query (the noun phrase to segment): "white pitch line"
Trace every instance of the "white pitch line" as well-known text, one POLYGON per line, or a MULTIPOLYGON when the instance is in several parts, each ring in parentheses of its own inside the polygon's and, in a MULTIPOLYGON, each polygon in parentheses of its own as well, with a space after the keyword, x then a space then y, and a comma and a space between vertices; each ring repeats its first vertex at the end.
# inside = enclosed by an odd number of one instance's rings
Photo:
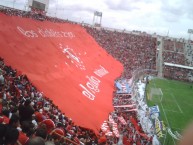
MULTIPOLYGON (((167 123, 169 127, 170 128, 171 128, 169 124, 169 122, 164 109, 161 101, 160 105, 161 104, 162 109, 164 113, 164 115, 166 119, 167 123)), ((176 145, 176 144, 173 137, 172 138, 172 139, 175 145, 176 145)))
POLYGON ((182 113, 178 111, 168 110, 170 109, 163 109, 166 111, 178 113, 182 113))
POLYGON ((183 113, 183 112, 176 99, 174 95, 172 94, 174 93, 170 93, 173 97, 181 113, 183 113))
POLYGON ((183 102, 183 104, 190 105, 188 106, 193 107, 193 105, 190 103, 183 102))
POLYGON ((163 97, 163 93, 161 88, 159 88, 160 91, 163 97))
MULTIPOLYGON (((163 107, 162 102, 160 102, 164 115, 166 119, 166 121, 168 125, 169 128, 171 128, 167 117, 163 107)), ((172 138, 172 139, 175 145, 176 145, 176 144, 173 137, 172 138)), ((155 87, 157 88, 157 87, 154 81, 153 82, 155 87)))
POLYGON ((171 128, 176 129, 182 131, 184 130, 179 128, 173 127, 171 128))
POLYGON ((167 139, 167 132, 168 134, 167 130, 164 138, 164 140, 163 145, 165 145, 166 137, 167 139))
MULTIPOLYGON (((170 128, 169 121, 168 120, 164 109, 162 103, 160 103, 165 117, 166 118, 166 122, 167 122, 169 128, 170 128)), ((164 140, 164 145, 165 145, 165 141, 164 140)), ((166 132, 167 132, 167 131, 166 130, 166 132)))
POLYGON ((170 127, 169 122, 166 115, 165 110, 163 107, 162 103, 160 103, 165 117, 168 125, 170 129, 170 127))

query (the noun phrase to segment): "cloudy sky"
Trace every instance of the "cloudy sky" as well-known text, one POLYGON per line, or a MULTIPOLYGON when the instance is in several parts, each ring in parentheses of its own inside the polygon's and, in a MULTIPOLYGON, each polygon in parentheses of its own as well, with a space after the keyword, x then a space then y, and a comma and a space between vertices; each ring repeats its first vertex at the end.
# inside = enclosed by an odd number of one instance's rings
MULTIPOLYGON (((87 23, 92 24, 93 19, 94 11, 98 11, 103 13, 102 22, 102 27, 107 27, 119 29, 134 30, 147 31, 145 32, 151 33, 155 32, 162 35, 166 36, 169 30, 169 36, 176 37, 181 38, 179 37, 190 38, 186 31, 189 29, 193 29, 193 0, 50 0, 50 3, 48 13, 50 15, 60 17, 71 20, 76 21, 82 22, 83 21, 87 23)), ((5 5, 21 9, 25 9, 25 3, 29 0, 0 0, 0 5, 5 5)))

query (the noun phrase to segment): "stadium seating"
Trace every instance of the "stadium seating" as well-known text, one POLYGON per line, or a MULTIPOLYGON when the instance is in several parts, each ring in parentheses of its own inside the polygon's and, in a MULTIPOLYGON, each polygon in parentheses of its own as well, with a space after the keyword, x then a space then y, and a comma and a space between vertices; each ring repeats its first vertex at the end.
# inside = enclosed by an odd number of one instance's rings
POLYGON ((101 46, 110 54, 124 65, 124 72, 122 76, 123 77, 129 79, 132 77, 132 72, 137 69, 139 68, 143 69, 147 68, 148 69, 155 69, 156 65, 155 63, 156 57, 156 38, 154 38, 150 36, 143 36, 132 34, 120 32, 106 30, 104 29, 98 29, 90 27, 85 27, 88 33, 90 33, 101 46))
MULTIPOLYGON (((187 57, 193 55, 190 53, 192 53, 191 49, 185 51, 185 43, 183 42, 178 41, 174 40, 166 39, 165 38, 164 43, 163 60, 164 62, 181 65, 189 66, 193 66, 192 63, 192 59, 187 59, 190 57, 187 57)), ((172 66, 167 66, 165 65, 163 70, 164 74, 164 77, 177 80, 186 81, 191 81, 192 75, 192 71, 188 69, 179 68, 172 66)))
MULTIPOLYGON (((17 127, 20 131, 20 135, 18 140, 18 144, 25 144, 28 140, 30 138, 35 135, 43 138, 46 136, 45 140, 55 142, 55 144, 90 144, 113 145, 121 142, 125 145, 133 145, 131 144, 144 145, 151 144, 152 138, 150 137, 146 137, 138 119, 136 110, 137 106, 132 104, 137 103, 131 100, 131 95, 121 95, 114 92, 113 97, 113 106, 122 105, 132 105, 129 109, 134 111, 128 111, 128 108, 115 108, 115 111, 110 114, 117 125, 118 130, 120 133, 120 138, 114 135, 110 136, 104 134, 101 129, 97 135, 91 130, 75 125, 71 119, 61 112, 59 108, 52 103, 52 101, 45 96, 31 84, 26 75, 20 73, 4 63, 3 58, 0 58, 0 110, 1 114, 0 119, 1 124, 7 124, 11 114, 16 114, 20 116, 20 121, 21 127, 17 127), (127 125, 124 125, 120 120, 121 116, 124 119, 127 125), (27 117, 21 114, 26 111, 30 112, 27 117)), ((85 26, 85 28, 90 35, 94 37, 97 42, 110 54, 124 65, 124 72, 119 79, 123 78, 128 79, 132 78, 132 73, 137 69, 156 69, 156 47, 157 39, 149 35, 139 35, 128 33, 112 31, 85 26)), ((163 54, 164 58, 164 61, 185 65, 185 58, 183 53, 183 44, 177 42, 175 49, 173 46, 173 42, 169 41, 165 41, 165 50, 163 54)), ((45 16, 8 8, 0 8, 0 12, 10 16, 16 16, 35 19, 36 20, 41 20, 62 23, 74 23, 67 20, 45 16)), ((173 67, 169 67, 165 66, 164 76, 168 77, 175 76, 174 79, 186 80, 188 71, 183 69, 177 69, 173 67)), ((110 131, 113 127, 110 123, 110 131)))

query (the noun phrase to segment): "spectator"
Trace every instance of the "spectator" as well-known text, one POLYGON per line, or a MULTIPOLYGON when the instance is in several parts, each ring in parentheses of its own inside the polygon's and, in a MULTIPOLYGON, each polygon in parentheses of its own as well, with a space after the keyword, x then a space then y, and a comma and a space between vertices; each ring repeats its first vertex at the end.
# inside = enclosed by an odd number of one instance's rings
POLYGON ((27 143, 27 145, 45 145, 45 143, 43 139, 44 138, 39 137, 35 137, 30 139, 29 140, 27 143))
POLYGON ((11 119, 9 121, 9 126, 13 127, 14 128, 20 127, 19 126, 19 117, 15 114, 14 113, 11 117, 11 119))
MULTIPOLYGON (((3 59, 0 59, 0 66, 2 74, 1 80, 3 86, 2 93, 4 96, 4 102, 3 106, 10 112, 15 114, 18 107, 22 131, 20 129, 20 137, 19 141, 23 144, 28 140, 28 137, 35 136, 37 137, 29 139, 28 144, 37 144, 38 142, 43 145, 44 143, 43 139, 36 136, 42 136, 45 141, 48 134, 48 139, 55 140, 58 144, 60 139, 65 139, 62 137, 67 137, 66 142, 71 142, 78 143, 84 142, 85 144, 118 144, 118 137, 113 134, 109 136, 101 132, 97 138, 93 131, 76 126, 72 121, 72 120, 67 117, 47 98, 32 85, 27 78, 27 76, 23 75, 16 70, 14 70, 9 66, 4 65, 3 59), (58 125, 59 121, 63 125, 58 125), (32 118, 34 113, 35 119, 32 118), (36 130, 35 134, 32 133, 36 130), (33 123, 35 125, 29 125, 33 123), (38 126, 37 130, 35 126, 38 126), (22 141, 22 136, 24 136, 22 141), (97 141, 98 138, 99 143, 97 141)), ((122 63, 124 66, 124 71, 120 79, 124 78, 128 80, 133 77, 132 71, 141 68, 155 69, 156 41, 157 40, 149 35, 139 35, 128 33, 107 30, 103 29, 99 30, 89 27, 84 27, 107 52, 122 63)), ((113 105, 132 105, 129 107, 115 108, 115 111, 110 114, 115 123, 109 123, 110 129, 112 132, 116 123, 118 129, 123 135, 120 140, 122 143, 124 138, 133 144, 138 140, 141 142, 148 142, 147 140, 138 135, 138 131, 143 132, 140 125, 135 126, 131 121, 128 116, 132 116, 133 120, 138 123, 137 113, 135 110, 138 106, 132 104, 136 104, 130 95, 122 95, 114 93, 113 98, 113 105), (123 124, 120 120, 121 117, 125 120, 126 124, 123 124)), ((0 11, 10 16, 15 15, 21 17, 26 17, 38 20, 44 20, 63 23, 69 23, 69 21, 50 17, 43 15, 37 15, 36 12, 31 13, 29 12, 25 12, 13 9, 6 8, 0 11)))
POLYGON ((22 123, 24 121, 32 121, 32 116, 34 113, 35 112, 33 106, 32 108, 30 99, 27 99, 24 104, 25 105, 21 104, 20 104, 19 108, 20 122, 22 123))
POLYGON ((4 145, 3 144, 7 145, 9 144, 14 145, 16 143, 19 136, 19 131, 15 128, 12 127, 8 125, 0 124, 0 144, 4 145))
POLYGON ((54 142, 50 141, 48 141, 44 143, 46 144, 44 145, 55 145, 54 142))
POLYGON ((42 127, 43 128, 38 128, 36 131, 35 136, 37 136, 43 138, 45 141, 47 138, 47 133, 46 129, 42 127))

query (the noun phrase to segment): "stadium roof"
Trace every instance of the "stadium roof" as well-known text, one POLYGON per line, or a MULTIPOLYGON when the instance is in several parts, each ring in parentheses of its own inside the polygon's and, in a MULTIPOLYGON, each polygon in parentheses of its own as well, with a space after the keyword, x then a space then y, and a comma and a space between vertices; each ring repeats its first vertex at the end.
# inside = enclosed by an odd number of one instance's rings
POLYGON ((182 68, 193 70, 193 67, 187 66, 176 64, 164 62, 164 65, 168 66, 172 66, 182 68))

